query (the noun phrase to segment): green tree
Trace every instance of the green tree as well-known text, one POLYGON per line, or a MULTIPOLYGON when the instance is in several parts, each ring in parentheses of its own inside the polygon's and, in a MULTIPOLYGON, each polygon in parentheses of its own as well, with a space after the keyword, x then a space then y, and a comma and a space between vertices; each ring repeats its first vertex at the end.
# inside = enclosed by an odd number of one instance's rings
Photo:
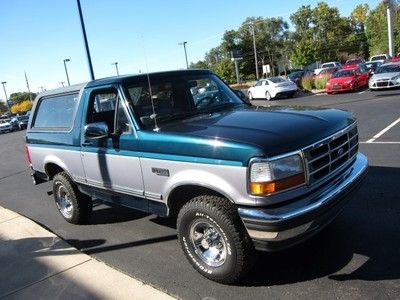
POLYGON ((12 93, 9 98, 10 101, 13 105, 16 104, 20 103, 26 100, 34 100, 36 96, 36 93, 22 92, 18 92, 16 93, 12 93))
MULTIPOLYGON (((370 54, 373 55, 383 53, 388 53, 388 42, 387 23, 386 8, 384 4, 380 3, 376 8, 371 10, 366 19, 365 24, 365 33, 368 41, 369 49, 370 54)), ((396 2, 392 2, 394 14, 393 20, 394 34, 394 39, 395 49, 400 49, 400 7, 396 2)))
POLYGON ((9 110, 8 109, 8 108, 5 102, 1 101, 0 102, 0 112, 3 113, 9 110))

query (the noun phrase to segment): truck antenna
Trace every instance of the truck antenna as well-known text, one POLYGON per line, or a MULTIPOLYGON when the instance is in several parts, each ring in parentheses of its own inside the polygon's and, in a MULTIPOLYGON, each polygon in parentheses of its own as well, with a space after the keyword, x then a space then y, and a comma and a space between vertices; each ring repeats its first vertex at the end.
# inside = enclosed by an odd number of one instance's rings
MULTIPOLYGON (((159 128, 157 122, 157 115, 155 111, 155 106, 154 104, 152 91, 148 65, 147 56, 146 51, 144 51, 145 60, 146 70, 146 74, 148 85, 150 96, 151 103, 152 109, 152 114, 150 115, 150 119, 154 120, 154 127, 153 131, 159 131, 159 128)), ((142 35, 142 45, 144 45, 144 40, 142 35)))

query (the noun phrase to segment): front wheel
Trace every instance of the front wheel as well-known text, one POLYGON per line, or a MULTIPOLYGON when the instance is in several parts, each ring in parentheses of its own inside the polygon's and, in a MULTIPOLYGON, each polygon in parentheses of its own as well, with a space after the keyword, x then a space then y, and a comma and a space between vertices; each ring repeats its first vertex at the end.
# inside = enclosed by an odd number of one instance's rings
POLYGON ((222 283, 228 284, 236 281, 247 273, 251 268, 254 262, 255 252, 252 242, 238 214, 235 205, 224 198, 209 195, 196 197, 185 204, 179 213, 177 224, 179 242, 188 260, 197 271, 204 276, 212 280, 222 283))
POLYGON ((92 209, 92 201, 90 197, 80 192, 75 184, 71 179, 66 172, 60 172, 54 176, 53 181, 53 194, 54 198, 57 208, 64 219, 68 222, 74 224, 83 224, 88 223, 91 215, 92 209))

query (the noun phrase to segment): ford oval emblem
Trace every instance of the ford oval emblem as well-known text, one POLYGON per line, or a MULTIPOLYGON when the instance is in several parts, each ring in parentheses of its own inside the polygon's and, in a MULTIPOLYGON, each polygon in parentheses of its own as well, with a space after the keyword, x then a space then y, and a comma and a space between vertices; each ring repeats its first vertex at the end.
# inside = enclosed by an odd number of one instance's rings
POLYGON ((342 148, 341 148, 337 151, 337 155, 340 156, 344 153, 344 149, 342 148))

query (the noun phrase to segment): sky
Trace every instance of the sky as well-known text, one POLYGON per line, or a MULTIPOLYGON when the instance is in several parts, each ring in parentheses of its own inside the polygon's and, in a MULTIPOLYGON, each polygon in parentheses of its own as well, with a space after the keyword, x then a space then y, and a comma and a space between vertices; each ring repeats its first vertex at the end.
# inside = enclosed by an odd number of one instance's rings
MULTIPOLYGON (((192 63, 204 58, 204 54, 212 48, 218 46, 225 31, 238 28, 248 16, 263 17, 281 17, 288 21, 290 14, 294 12, 302 5, 315 5, 321 1, 272 0, 268 1, 206 0, 199 1, 189 0, 154 0, 150 1, 128 0, 81 0, 81 4, 92 58, 94 72, 96 79, 116 75, 114 62, 118 62, 119 74, 130 74, 186 68, 183 46, 178 43, 186 41, 188 60, 192 63)), ((63 61, 68 58, 67 67, 71 84, 86 82, 90 79, 80 25, 76 0, 0 0, 0 25, 1 31, 0 54, 0 82, 7 81, 6 88, 8 96, 14 92, 27 91, 24 73, 26 71, 31 91, 38 92, 43 88, 48 89, 56 88, 67 82, 63 61)), ((377 0, 325 0, 329 5, 338 7, 342 15, 347 16, 357 4, 366 3, 373 8, 381 1, 377 0)), ((5 99, 2 89, 0 89, 0 99, 5 99)))

